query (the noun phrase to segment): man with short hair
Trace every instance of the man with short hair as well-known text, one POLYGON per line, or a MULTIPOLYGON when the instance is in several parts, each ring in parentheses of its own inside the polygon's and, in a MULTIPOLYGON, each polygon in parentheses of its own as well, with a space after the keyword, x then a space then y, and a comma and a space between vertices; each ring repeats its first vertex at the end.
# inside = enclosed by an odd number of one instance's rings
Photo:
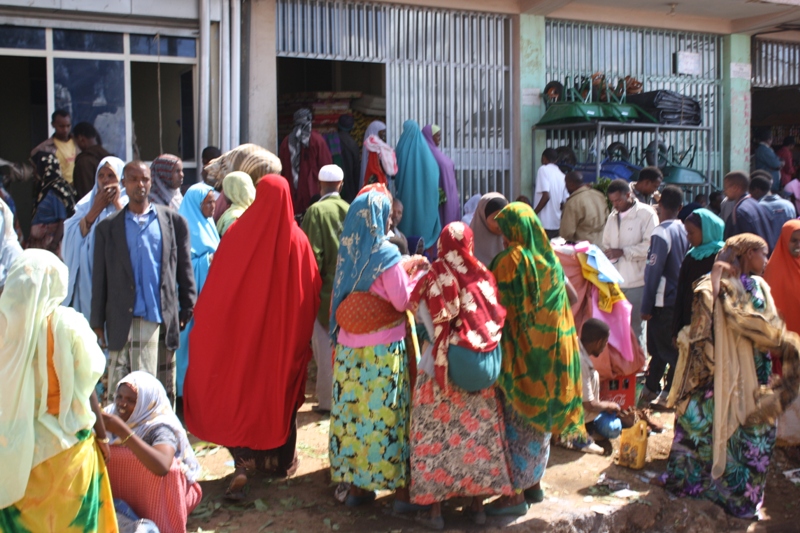
POLYGON ((654 202, 653 195, 658 190, 662 183, 663 179, 663 175, 661 169, 656 166, 649 166, 644 168, 640 171, 636 182, 630 183, 634 194, 639 201, 647 205, 652 205, 654 202))
POLYGON ((631 314, 631 326, 639 343, 643 345, 642 338, 641 306, 644 288, 644 273, 651 235, 658 224, 658 217, 653 208, 637 200, 628 182, 618 179, 611 182, 607 190, 607 195, 613 207, 604 229, 602 245, 606 255, 615 265, 623 280, 619 285, 632 307, 631 314))
POLYGON ((403 202, 398 198, 394 198, 392 204, 392 209, 390 219, 390 226, 389 233, 387 234, 389 242, 396 245, 402 256, 403 255, 409 255, 408 241, 405 235, 399 230, 398 225, 402 221, 404 210, 403 202))
POLYGON ((721 218, 722 218, 723 222, 726 220, 722 216, 721 208, 724 198, 724 194, 720 190, 716 190, 711 192, 709 196, 709 200, 708 209, 721 218))
POLYGON ((329 333, 330 307, 340 239, 344 221, 350 205, 341 198, 340 193, 343 185, 344 173, 339 166, 330 164, 322 167, 318 175, 321 198, 307 209, 301 227, 306 234, 313 250, 322 281, 319 309, 312 336, 312 349, 317 367, 316 391, 318 403, 313 409, 321 413, 329 413, 331 408, 333 373, 331 356, 333 348, 329 333))
POLYGON ((535 212, 538 216, 549 238, 558 237, 562 212, 562 206, 566 199, 567 195, 564 175, 556 164, 558 155, 555 149, 549 148, 543 151, 541 158, 541 165, 537 173, 535 194, 533 202, 535 212))
POLYGON ((768 221, 770 236, 768 242, 770 249, 774 249, 782 230, 784 224, 789 220, 797 218, 797 214, 793 203, 771 192, 772 180, 770 174, 762 170, 756 170, 751 175, 750 179, 749 192, 753 199, 759 202, 759 205, 765 213, 768 221))
POLYGON ((54 129, 53 135, 41 143, 32 150, 30 154, 32 158, 37 152, 43 151, 55 155, 58 159, 62 176, 68 183, 72 184, 75 161, 80 150, 71 133, 71 120, 70 113, 63 109, 58 109, 51 115, 51 125, 54 129))
POLYGON ((771 243, 770 223, 765 210, 748 192, 750 183, 749 177, 743 172, 735 171, 727 174, 723 179, 723 190, 731 206, 731 212, 726 221, 724 235, 725 239, 744 233, 753 233, 763 238, 767 243, 771 243))
POLYGON ((565 177, 566 189, 569 195, 564 206, 562 214, 559 235, 569 242, 588 241, 592 244, 601 246, 604 227, 608 216, 608 209, 606 199, 602 193, 594 189, 591 185, 583 182, 583 175, 577 171, 571 171, 565 177))
POLYGON ((102 145, 102 141, 99 134, 92 124, 85 122, 80 122, 73 128, 72 135, 80 151, 75 160, 73 175, 73 186, 76 192, 76 198, 80 200, 93 189, 97 170, 101 160, 112 155, 102 145))
POLYGON ((149 200, 151 184, 150 169, 141 161, 132 161, 124 167, 122 184, 130 201, 126 206, 98 224, 95 230, 91 317, 90 323, 102 347, 109 349, 107 401, 112 401, 119 381, 131 371, 143 370, 157 377, 162 383, 173 406, 175 398, 175 364, 174 351, 178 348, 180 332, 191 319, 196 298, 196 289, 191 259, 189 230, 187 220, 170 208, 153 204, 149 200), (159 333, 163 326, 165 349, 159 351, 159 333))
POLYGON ((648 322, 647 333, 647 350, 651 357, 648 367, 646 382, 642 394, 642 400, 646 402, 653 401, 661 407, 665 407, 678 357, 678 350, 673 344, 671 327, 664 326, 672 324, 680 269, 689 247, 685 226, 678 218, 683 202, 683 191, 677 186, 671 185, 664 188, 658 203, 658 215, 660 223, 655 229, 651 236, 645 272, 645 283, 641 308, 641 319, 648 322), (668 364, 670 366, 665 386, 662 390, 661 381, 668 364))
MULTIPOLYGON (((218 147, 214 146, 208 146, 203 149, 201 153, 202 169, 201 176, 204 182, 211 186, 215 186, 218 184, 216 182, 212 182, 208 179, 208 175, 205 168, 211 161, 221 156, 222 155, 221 151, 218 147)), ((221 188, 217 190, 221 192, 221 188)))
MULTIPOLYGON (((592 359, 600 356, 607 346, 610 333, 610 328, 605 322, 591 317, 583 323, 579 340, 583 403, 587 433, 595 437, 605 440, 617 438, 621 434, 622 424, 618 416, 621 410, 620 405, 615 402, 603 401, 600 397, 600 383, 599 372, 595 369, 592 359)), ((595 451, 591 448, 587 448, 588 452, 595 451)))
POLYGON ((754 162, 756 170, 764 170, 769 174, 772 181, 771 190, 776 193, 780 190, 781 184, 781 176, 780 171, 783 167, 784 163, 775 152, 772 147, 773 136, 771 128, 763 128, 756 132, 755 137, 758 144, 753 155, 754 162))
POLYGON ((688 204, 683 207, 678 215, 678 217, 682 222, 693 212, 698 209, 708 207, 708 197, 704 193, 696 194, 694 201, 688 204))

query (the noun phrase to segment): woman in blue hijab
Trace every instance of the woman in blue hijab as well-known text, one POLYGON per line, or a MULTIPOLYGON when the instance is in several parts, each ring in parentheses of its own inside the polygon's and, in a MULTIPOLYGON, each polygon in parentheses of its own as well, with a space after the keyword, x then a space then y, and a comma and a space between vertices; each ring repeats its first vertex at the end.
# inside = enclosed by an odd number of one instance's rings
POLYGON ((75 214, 64 222, 64 238, 62 244, 62 253, 69 270, 68 293, 64 305, 72 307, 89 319, 91 312, 92 284, 92 271, 94 251, 94 230, 100 222, 124 207, 128 201, 125 190, 119 186, 123 175, 124 162, 116 157, 110 156, 101 160, 96 171, 94 188, 75 205, 75 214))
POLYGON ((428 249, 434 246, 442 230, 439 215, 439 166, 424 137, 417 122, 409 120, 404 123, 403 131, 396 148, 398 171, 396 178, 396 195, 404 207, 404 215, 399 227, 406 236, 424 238, 424 248, 428 249))
MULTIPOLYGON (((217 249, 220 239, 217 229, 212 217, 216 200, 216 194, 211 186, 201 183, 197 183, 188 189, 184 197, 178 212, 187 220, 190 233, 191 245, 191 256, 198 295, 200 295, 210 267, 213 256, 217 249)), ((181 333, 179 348, 176 353, 177 376, 176 376, 178 396, 182 396, 184 380, 188 366, 189 354, 189 334, 194 324, 193 318, 181 333)))

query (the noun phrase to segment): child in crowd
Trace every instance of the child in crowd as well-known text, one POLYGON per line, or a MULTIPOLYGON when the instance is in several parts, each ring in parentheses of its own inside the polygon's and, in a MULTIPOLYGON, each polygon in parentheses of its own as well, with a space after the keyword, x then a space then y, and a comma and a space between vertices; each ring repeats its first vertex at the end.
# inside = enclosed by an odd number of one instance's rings
MULTIPOLYGON (((599 372, 593 366, 592 358, 600 355, 606 347, 610 333, 609 326, 600 320, 592 318, 586 321, 583 325, 580 337, 580 352, 584 414, 588 434, 599 440, 615 439, 621 434, 622 424, 618 414, 621 409, 617 403, 600 400, 599 372)), ((582 448, 582 451, 595 452, 589 447, 593 446, 602 450, 596 443, 582 448)))

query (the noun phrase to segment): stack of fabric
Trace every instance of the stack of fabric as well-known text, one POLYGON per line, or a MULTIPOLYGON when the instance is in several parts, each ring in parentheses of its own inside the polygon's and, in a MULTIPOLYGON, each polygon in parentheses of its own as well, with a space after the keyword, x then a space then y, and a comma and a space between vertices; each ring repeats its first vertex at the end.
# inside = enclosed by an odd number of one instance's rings
POLYGON ((279 99, 279 108, 282 112, 279 116, 279 136, 282 140, 292 129, 294 123, 293 114, 298 108, 309 108, 313 114, 313 129, 327 138, 327 134, 336 133, 339 117, 343 115, 352 114, 351 104, 353 100, 361 97, 363 93, 355 91, 340 91, 338 92, 313 92, 293 93, 281 95, 279 99))
POLYGON ((572 308, 576 329, 579 335, 584 322, 590 318, 596 318, 608 324, 611 330, 607 348, 593 363, 601 379, 611 379, 637 373, 644 367, 645 357, 630 326, 631 307, 618 285, 623 279, 599 248, 585 241, 574 245, 553 246, 566 275, 578 294, 578 301, 572 308))

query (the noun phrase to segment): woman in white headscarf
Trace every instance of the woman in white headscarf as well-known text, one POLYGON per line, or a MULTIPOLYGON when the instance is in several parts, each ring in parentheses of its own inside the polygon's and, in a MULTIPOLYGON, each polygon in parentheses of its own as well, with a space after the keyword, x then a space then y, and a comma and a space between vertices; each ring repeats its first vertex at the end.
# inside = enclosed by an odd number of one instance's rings
POLYGON ((464 214, 462 217, 461 221, 468 225, 470 225, 472 221, 478 205, 481 199, 481 194, 476 194, 471 197, 468 200, 464 205, 464 214))
POLYGON ((12 263, 22 252, 14 225, 14 215, 10 207, 0 198, 0 211, 2 211, 2 216, 0 216, 0 237, 3 241, 0 245, 0 293, 1 293, 12 263))
POLYGON ((102 416, 111 438, 111 456, 108 469, 114 497, 123 500, 142 518, 152 520, 163 533, 185 531, 188 515, 202 499, 202 490, 197 481, 201 469, 182 424, 173 411, 164 388, 157 378, 146 372, 136 370, 119 381, 113 404, 106 407, 102 416))
POLYGON ((74 310, 60 305, 66 295, 67 267, 53 253, 38 249, 28 249, 12 264, 0 302, 0 464, 3 480, 0 484, 0 523, 5 531, 65 532, 70 533, 117 532, 112 494, 102 453, 108 455, 108 446, 94 389, 105 368, 105 359, 87 320, 74 310))
POLYGON ((386 136, 386 124, 381 121, 373 121, 366 129, 363 140, 360 177, 361 183, 360 187, 367 186, 370 182, 370 176, 366 175, 372 166, 370 174, 378 176, 377 182, 386 183, 385 176, 393 176, 397 174, 398 170, 395 151, 385 142, 386 136))
POLYGON ((67 287, 67 296, 63 304, 72 307, 89 319, 91 311, 92 283, 92 267, 94 252, 94 230, 101 221, 124 207, 129 200, 120 185, 123 174, 124 162, 119 158, 111 156, 101 160, 96 171, 94 188, 76 204, 74 215, 64 223, 64 238, 62 244, 62 254, 69 269, 69 281, 67 287))

